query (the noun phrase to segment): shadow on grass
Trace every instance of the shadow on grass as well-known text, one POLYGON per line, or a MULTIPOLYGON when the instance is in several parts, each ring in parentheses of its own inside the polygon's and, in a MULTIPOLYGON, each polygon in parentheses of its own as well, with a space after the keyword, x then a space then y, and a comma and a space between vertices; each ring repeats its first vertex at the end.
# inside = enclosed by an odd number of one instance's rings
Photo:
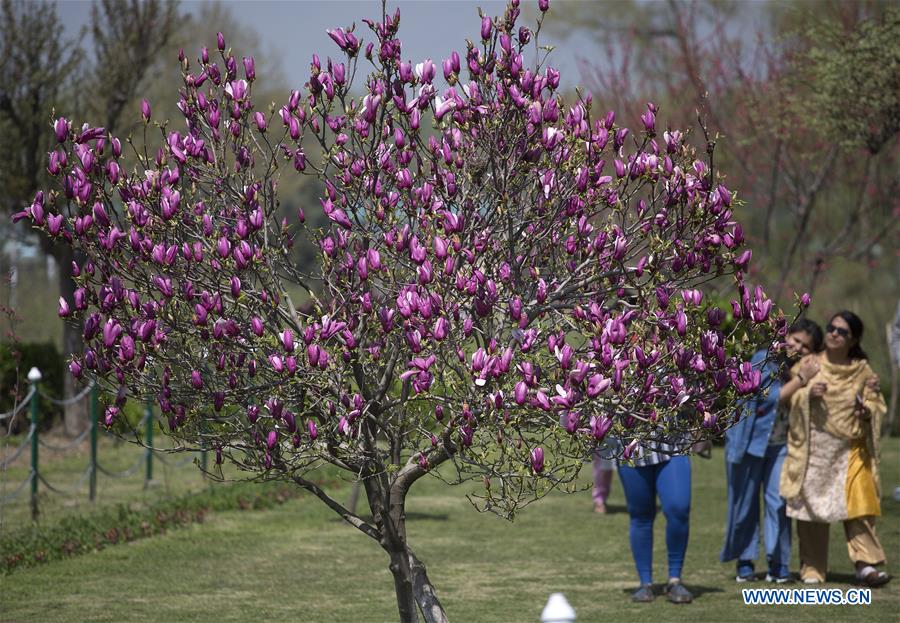
POLYGON ((618 514, 627 513, 627 507, 624 505, 606 504, 606 513, 595 513, 601 517, 604 515, 618 514))
MULTIPOLYGON (((683 584, 692 594, 695 600, 706 594, 713 593, 724 593, 725 591, 719 587, 701 586, 687 582, 683 584)), ((653 584, 653 593, 658 598, 665 599, 665 584, 653 584)), ((633 592, 639 587, 636 585, 633 587, 622 589, 622 592, 630 597, 633 592)))
POLYGON ((828 572, 826 576, 826 582, 830 584, 845 584, 860 587, 866 587, 865 583, 861 582, 854 573, 838 573, 828 572))
MULTIPOLYGON (((413 521, 428 520, 433 521, 447 521, 450 516, 446 513, 439 513, 417 512, 406 512, 406 521, 413 521)), ((368 523, 372 523, 374 521, 374 517, 369 514, 364 514, 359 517, 368 523)), ((332 517, 329 521, 336 522, 343 522, 344 520, 339 517, 332 517)))

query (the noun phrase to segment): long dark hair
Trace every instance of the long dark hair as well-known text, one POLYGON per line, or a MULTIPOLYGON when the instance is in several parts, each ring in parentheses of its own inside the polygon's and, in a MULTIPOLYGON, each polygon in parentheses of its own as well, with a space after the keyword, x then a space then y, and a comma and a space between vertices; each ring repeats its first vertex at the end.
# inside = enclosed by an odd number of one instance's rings
POLYGON ((822 350, 823 340, 823 332, 819 325, 813 321, 807 318, 800 318, 791 325, 786 334, 791 334, 801 332, 805 332, 809 334, 812 340, 812 352, 816 353, 822 350))
POLYGON ((851 359, 868 359, 867 355, 861 347, 861 341, 864 331, 864 325, 862 320, 855 314, 847 309, 833 314, 832 320, 837 317, 841 317, 847 324, 851 331, 852 337, 856 339, 856 344, 850 348, 848 355, 851 359))

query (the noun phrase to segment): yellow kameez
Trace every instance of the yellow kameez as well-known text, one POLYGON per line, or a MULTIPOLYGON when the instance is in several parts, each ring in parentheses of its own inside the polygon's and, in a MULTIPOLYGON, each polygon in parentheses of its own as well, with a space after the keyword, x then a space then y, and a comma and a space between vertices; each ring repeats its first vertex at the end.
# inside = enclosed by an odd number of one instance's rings
POLYGON ((880 393, 866 390, 865 383, 874 373, 866 360, 856 360, 847 365, 833 365, 821 354, 819 373, 792 396, 787 456, 782 469, 781 492, 788 502, 787 515, 807 521, 828 522, 866 516, 880 516, 880 491, 877 465, 878 439, 886 405, 880 393), (817 438, 817 452, 829 451, 835 456, 823 464, 809 459, 810 438, 817 438), (857 394, 861 395, 870 415, 867 421, 853 414, 857 394), (829 389, 821 399, 811 399, 809 393, 813 384, 825 382, 829 389), (844 480, 842 499, 834 499, 835 485, 844 480), (832 499, 821 499, 823 494, 832 499))

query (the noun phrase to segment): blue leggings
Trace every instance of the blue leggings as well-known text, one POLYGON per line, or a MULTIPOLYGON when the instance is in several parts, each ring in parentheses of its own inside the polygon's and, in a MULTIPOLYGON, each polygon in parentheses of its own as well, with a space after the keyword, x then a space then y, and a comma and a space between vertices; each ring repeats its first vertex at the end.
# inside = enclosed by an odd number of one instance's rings
POLYGON ((680 578, 688 542, 691 493, 691 466, 688 456, 675 456, 669 460, 652 466, 632 467, 621 465, 618 470, 625 495, 630 519, 630 544, 641 584, 652 584, 653 523, 656 515, 656 498, 658 494, 666 520, 666 541, 668 552, 669 576, 680 578))

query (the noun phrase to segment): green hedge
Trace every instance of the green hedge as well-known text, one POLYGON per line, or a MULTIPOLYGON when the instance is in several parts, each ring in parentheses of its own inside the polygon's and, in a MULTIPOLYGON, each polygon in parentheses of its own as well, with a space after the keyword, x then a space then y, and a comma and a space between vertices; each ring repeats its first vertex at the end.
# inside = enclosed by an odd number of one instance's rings
POLYGON ((200 493, 191 494, 147 505, 123 504, 107 508, 87 516, 78 515, 67 517, 52 526, 33 524, 0 536, 0 571, 7 574, 17 569, 102 549, 106 547, 203 522, 206 514, 211 511, 267 509, 298 496, 302 490, 282 483, 238 483, 216 486, 200 493))

